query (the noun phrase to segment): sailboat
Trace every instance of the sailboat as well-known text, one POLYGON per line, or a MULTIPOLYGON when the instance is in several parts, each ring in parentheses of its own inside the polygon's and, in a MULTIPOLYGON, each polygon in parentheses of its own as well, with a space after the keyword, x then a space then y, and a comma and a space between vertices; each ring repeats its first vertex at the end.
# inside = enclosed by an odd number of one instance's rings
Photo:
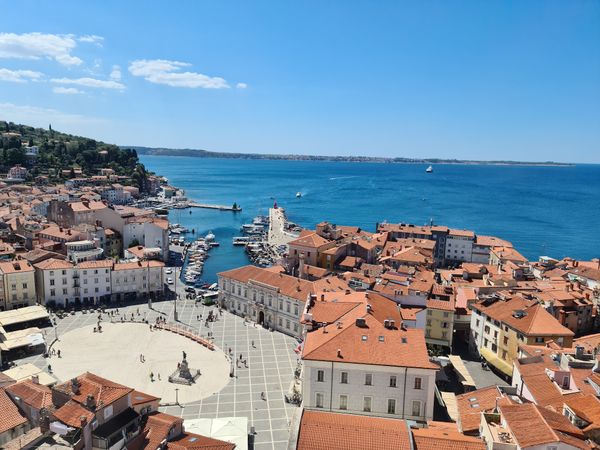
POLYGON ((426 172, 428 173, 432 173, 433 171, 433 167, 430 165, 431 166, 427 167, 426 172))

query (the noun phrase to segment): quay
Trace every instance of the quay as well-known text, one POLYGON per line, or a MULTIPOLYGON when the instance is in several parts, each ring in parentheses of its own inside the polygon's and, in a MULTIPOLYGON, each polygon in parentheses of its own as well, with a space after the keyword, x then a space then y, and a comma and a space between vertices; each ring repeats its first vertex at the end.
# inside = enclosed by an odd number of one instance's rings
POLYGON ((299 236, 288 232, 287 232, 285 227, 287 222, 287 218, 284 209, 280 207, 274 207, 269 209, 269 219, 268 242, 269 246, 277 253, 277 248, 282 245, 286 245, 299 236))
POLYGON ((187 206, 190 207, 209 209, 215 209, 219 210, 228 211, 238 212, 242 211, 242 208, 234 204, 234 206, 217 205, 209 204, 205 204, 193 202, 188 202, 187 206))

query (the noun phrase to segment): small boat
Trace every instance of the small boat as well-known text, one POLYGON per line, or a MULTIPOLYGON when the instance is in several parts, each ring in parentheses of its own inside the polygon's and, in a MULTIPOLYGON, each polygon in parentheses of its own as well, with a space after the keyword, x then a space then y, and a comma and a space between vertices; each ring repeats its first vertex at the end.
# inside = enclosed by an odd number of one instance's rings
POLYGON ((433 171, 433 167, 430 165, 426 170, 427 173, 432 173, 433 171))
POLYGON ((247 244, 250 240, 250 239, 251 238, 243 236, 245 237, 233 237, 233 245, 243 245, 247 244))
POLYGON ((215 236, 210 230, 209 233, 205 236, 205 240, 208 242, 213 241, 215 238, 215 236))
POLYGON ((302 197, 302 193, 301 192, 297 192, 296 195, 297 199, 298 198, 302 197))

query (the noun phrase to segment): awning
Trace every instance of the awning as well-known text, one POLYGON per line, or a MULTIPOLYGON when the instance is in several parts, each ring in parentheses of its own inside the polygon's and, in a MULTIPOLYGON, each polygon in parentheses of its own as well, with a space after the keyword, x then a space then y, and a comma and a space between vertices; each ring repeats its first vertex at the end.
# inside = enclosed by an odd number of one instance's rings
POLYGON ((40 333, 35 333, 28 336, 30 340, 30 346, 32 346, 45 345, 45 341, 43 335, 40 333))
POLYGON ((506 362, 499 357, 493 352, 489 349, 485 348, 480 348, 479 352, 482 357, 490 364, 508 376, 512 376, 513 369, 512 365, 506 362))
POLYGON ((467 386, 471 387, 476 388, 476 385, 471 375, 466 367, 463 362, 461 357, 457 355, 449 355, 449 360, 458 376, 463 386, 467 386))

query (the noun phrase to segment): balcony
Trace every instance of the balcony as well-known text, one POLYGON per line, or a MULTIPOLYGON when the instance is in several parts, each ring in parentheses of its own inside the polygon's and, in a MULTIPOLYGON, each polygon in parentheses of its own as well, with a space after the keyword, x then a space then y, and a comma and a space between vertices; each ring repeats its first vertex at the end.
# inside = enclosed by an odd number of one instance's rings
POLYGON ((92 444, 93 448, 110 450, 123 448, 125 444, 139 434, 140 428, 139 424, 140 420, 140 415, 131 408, 127 408, 125 411, 114 417, 97 428, 92 434, 92 444))

